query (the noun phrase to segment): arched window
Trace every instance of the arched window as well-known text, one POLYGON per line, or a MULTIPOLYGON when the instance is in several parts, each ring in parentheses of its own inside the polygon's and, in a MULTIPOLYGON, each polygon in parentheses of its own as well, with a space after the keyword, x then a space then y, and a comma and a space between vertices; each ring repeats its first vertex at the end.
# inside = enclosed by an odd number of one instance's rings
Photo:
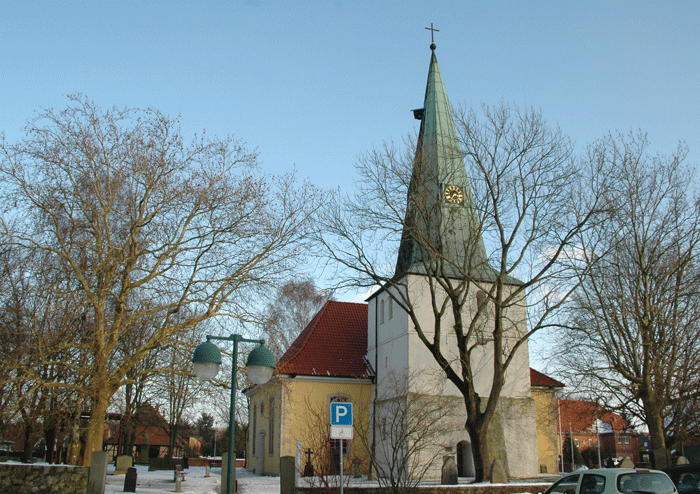
MULTIPOLYGON (((477 309, 477 311, 485 304, 487 303, 487 295, 485 291, 479 290, 476 295, 477 309)), ((486 314, 486 307, 484 307, 482 314, 486 314)))
POLYGON ((390 298, 388 300, 388 319, 391 320, 393 316, 393 300, 394 299, 390 298))
POLYGON ((383 299, 379 301, 380 311, 380 324, 383 324, 384 322, 384 307, 385 303, 383 299))
POLYGON ((253 414, 252 427, 250 433, 250 440, 252 444, 252 453, 254 456, 255 452, 256 444, 255 437, 257 425, 257 407, 255 404, 253 407, 253 414))
POLYGON ((274 399, 271 398, 269 404, 269 419, 268 442, 269 440, 268 447, 268 452, 269 456, 274 456, 274 424, 275 416, 274 399))

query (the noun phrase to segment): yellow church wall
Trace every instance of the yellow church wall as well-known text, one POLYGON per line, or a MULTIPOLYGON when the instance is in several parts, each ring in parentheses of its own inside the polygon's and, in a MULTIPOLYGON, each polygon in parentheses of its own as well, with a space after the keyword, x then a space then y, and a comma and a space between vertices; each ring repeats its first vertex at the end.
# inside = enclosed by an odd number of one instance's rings
POLYGON ((556 396, 553 390, 544 388, 544 389, 533 387, 531 391, 535 404, 535 408, 537 428, 537 440, 538 460, 539 468, 544 465, 548 473, 556 473, 558 469, 557 463, 559 450, 557 438, 557 430, 556 396))
POLYGON ((248 443, 246 450, 246 468, 259 474, 279 474, 279 433, 281 421, 280 408, 282 401, 281 388, 271 381, 263 386, 257 386, 247 393, 250 399, 249 410, 248 443), (270 433, 272 433, 272 441, 270 441, 270 433))
MULTIPOLYGON (((267 384, 249 392, 250 404, 248 453, 247 469, 259 473, 279 475, 280 471, 279 457, 296 455, 297 441, 301 441, 303 450, 312 449, 315 458, 320 448, 328 446, 329 418, 329 410, 331 398, 342 397, 353 404, 355 434, 349 445, 349 453, 344 459, 347 471, 351 471, 352 460, 356 458, 360 460, 363 471, 368 469, 368 454, 360 434, 369 430, 369 410, 372 397, 372 386, 369 379, 352 379, 311 377, 299 376, 292 378, 285 376, 277 376, 267 384), (263 471, 259 471, 261 464, 259 459, 261 450, 252 446, 253 437, 260 437, 261 432, 265 434, 263 471), (274 420, 274 439, 271 444, 268 434, 270 417, 274 420), (267 409, 260 415, 262 403, 268 410, 270 402, 274 404, 275 409, 271 416, 267 409), (272 454, 268 448, 273 445, 272 454), (254 421, 257 431, 253 431, 254 421)), ((304 454, 302 461, 307 460, 304 454)))

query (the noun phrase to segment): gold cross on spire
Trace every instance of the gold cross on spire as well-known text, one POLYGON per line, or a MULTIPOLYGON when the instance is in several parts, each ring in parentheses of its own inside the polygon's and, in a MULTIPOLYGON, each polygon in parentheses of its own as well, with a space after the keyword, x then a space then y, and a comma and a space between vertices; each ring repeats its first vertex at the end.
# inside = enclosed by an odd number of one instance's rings
POLYGON ((431 32, 431 43, 434 43, 434 32, 439 32, 439 30, 433 28, 433 24, 432 22, 430 28, 426 27, 425 28, 426 30, 430 30, 431 32))

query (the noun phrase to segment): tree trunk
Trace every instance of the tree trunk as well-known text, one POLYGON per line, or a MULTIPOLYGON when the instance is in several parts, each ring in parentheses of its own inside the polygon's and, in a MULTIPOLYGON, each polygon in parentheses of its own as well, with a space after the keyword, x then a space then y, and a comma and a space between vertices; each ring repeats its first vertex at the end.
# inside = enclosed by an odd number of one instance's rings
POLYGON ((486 470, 490 464, 490 454, 487 442, 486 432, 487 428, 482 424, 476 424, 467 422, 466 427, 469 434, 472 445, 472 450, 475 473, 474 483, 483 482, 486 478, 486 470))
POLYGON ((178 424, 174 423, 169 425, 169 436, 168 455, 171 459, 173 457, 176 443, 176 439, 178 430, 178 424))
POLYGON ((23 457, 22 461, 25 463, 30 463, 32 460, 32 453, 33 447, 32 449, 33 444, 31 442, 32 427, 31 423, 27 422, 24 429, 24 444, 23 457))
POLYGON ((93 403, 93 407, 88 426, 83 462, 83 466, 90 466, 92 454, 93 452, 102 450, 104 437, 104 429, 106 412, 109 405, 109 401, 107 391, 99 393, 97 398, 93 403))
POLYGON ((663 420, 661 413, 655 403, 649 403, 645 402, 644 404, 647 423, 651 439, 652 446, 655 450, 661 448, 666 449, 665 435, 664 431, 663 420))
POLYGON ((54 464, 54 455, 56 435, 57 426, 54 424, 52 424, 47 426, 44 432, 45 439, 46 443, 45 461, 50 464, 54 464))
POLYGON ((78 465, 80 457, 80 447, 81 443, 80 432, 80 425, 81 415, 80 410, 82 406, 82 400, 76 405, 76 408, 71 426, 70 441, 67 453, 67 459, 66 463, 73 465, 78 465))

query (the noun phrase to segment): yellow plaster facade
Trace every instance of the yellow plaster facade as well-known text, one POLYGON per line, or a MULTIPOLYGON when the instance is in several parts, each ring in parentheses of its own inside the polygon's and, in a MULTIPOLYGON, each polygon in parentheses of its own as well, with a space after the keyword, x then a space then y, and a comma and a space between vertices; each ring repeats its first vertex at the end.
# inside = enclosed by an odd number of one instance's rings
MULTIPOLYGON (((367 472, 369 464, 365 438, 369 427, 372 386, 370 379, 341 378, 325 378, 317 376, 298 376, 293 378, 286 375, 277 375, 265 386, 256 386, 246 392, 250 400, 249 411, 249 424, 246 468, 259 474, 280 475, 280 457, 295 457, 297 449, 297 441, 301 441, 302 451, 310 449, 314 452, 312 461, 321 454, 329 455, 330 451, 318 451, 331 447, 328 440, 330 402, 336 399, 353 403, 354 421, 354 438, 350 440, 344 458, 345 470, 351 472, 353 460, 359 461, 363 472, 367 472)), ((304 454, 302 464, 307 460, 304 454)))
POLYGON ((540 472, 542 474, 543 466, 547 473, 556 473, 558 470, 558 453, 559 449, 558 440, 558 431, 556 401, 556 394, 555 390, 545 387, 538 387, 532 386, 531 393, 535 403, 535 409, 537 429, 537 439, 538 461, 540 472))

